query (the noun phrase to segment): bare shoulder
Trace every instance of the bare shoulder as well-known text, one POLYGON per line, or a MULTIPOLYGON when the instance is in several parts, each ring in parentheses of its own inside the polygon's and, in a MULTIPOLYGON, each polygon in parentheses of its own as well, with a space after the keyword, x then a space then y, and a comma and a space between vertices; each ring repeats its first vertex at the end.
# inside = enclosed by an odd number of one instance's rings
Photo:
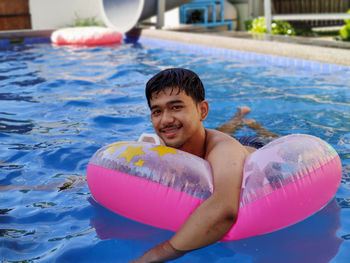
POLYGON ((238 209, 239 196, 245 160, 249 156, 249 152, 236 140, 231 136, 215 130, 207 130, 207 149, 205 159, 210 163, 212 170, 214 181, 214 195, 223 203, 234 206, 232 211, 237 211, 238 209))
POLYGON ((213 157, 213 155, 215 156, 219 154, 221 158, 223 157, 225 153, 229 153, 232 158, 235 156, 241 156, 241 158, 246 158, 249 154, 245 147, 240 144, 237 140, 230 136, 226 134, 216 130, 206 129, 207 133, 207 151, 206 158, 209 162, 213 157))

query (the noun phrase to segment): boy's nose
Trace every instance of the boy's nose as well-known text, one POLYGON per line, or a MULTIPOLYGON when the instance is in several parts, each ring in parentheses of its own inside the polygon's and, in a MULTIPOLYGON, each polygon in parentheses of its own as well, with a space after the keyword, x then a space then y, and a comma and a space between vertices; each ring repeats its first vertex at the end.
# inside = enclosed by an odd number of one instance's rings
POLYGON ((174 118, 171 113, 170 113, 166 111, 165 111, 162 116, 161 122, 162 120, 162 125, 165 126, 169 124, 173 123, 174 119, 174 118))

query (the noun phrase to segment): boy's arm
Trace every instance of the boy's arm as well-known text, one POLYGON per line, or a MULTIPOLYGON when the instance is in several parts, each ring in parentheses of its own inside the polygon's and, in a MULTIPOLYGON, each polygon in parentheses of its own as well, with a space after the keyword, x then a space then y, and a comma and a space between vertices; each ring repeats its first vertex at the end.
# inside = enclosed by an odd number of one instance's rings
POLYGON ((239 200, 244 161, 246 156, 243 150, 237 150, 234 142, 226 141, 217 145, 209 154, 208 159, 212 167, 214 183, 214 193, 206 200, 193 212, 175 235, 166 243, 164 248, 164 243, 150 250, 135 262, 160 262, 176 258, 183 255, 187 251, 198 249, 220 240, 228 231, 232 226, 236 219, 239 205, 239 200))

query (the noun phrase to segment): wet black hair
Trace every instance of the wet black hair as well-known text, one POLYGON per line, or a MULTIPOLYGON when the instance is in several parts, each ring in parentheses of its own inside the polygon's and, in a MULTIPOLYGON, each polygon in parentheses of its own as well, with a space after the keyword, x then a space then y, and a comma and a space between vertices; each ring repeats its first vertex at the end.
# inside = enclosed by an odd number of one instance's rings
POLYGON ((154 93, 158 94, 166 88, 172 88, 172 93, 176 89, 178 89, 177 92, 185 91, 186 95, 191 96, 195 103, 199 103, 205 99, 205 92, 203 84, 197 74, 190 70, 181 68, 170 68, 164 70, 160 72, 155 75, 147 82, 145 91, 148 104, 150 108, 150 101, 154 93))

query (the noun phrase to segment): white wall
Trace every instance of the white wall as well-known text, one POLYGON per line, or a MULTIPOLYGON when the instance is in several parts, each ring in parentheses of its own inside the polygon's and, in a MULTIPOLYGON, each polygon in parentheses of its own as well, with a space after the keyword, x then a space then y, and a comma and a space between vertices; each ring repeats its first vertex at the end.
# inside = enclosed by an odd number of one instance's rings
POLYGON ((74 24, 74 21, 77 15, 81 18, 91 18, 95 17, 95 21, 102 21, 101 2, 103 0, 29 0, 30 14, 31 12, 32 29, 54 29, 74 24))
MULTIPOLYGON (((29 0, 29 4, 31 16, 32 29, 36 30, 41 29, 54 29, 63 27, 73 25, 77 16, 84 19, 91 18, 95 18, 95 20, 101 22, 103 21, 102 14, 102 0, 29 0)), ((175 8, 165 13, 165 28, 174 28, 179 27, 179 8, 175 8)), ((151 21, 156 23, 156 18, 152 16, 151 21)), ((234 9, 234 18, 229 19, 233 19, 237 16, 234 9)), ((228 11, 226 7, 227 1, 225 3, 225 7, 228 11)))
MULTIPOLYGON (((176 28, 180 26, 180 21, 179 8, 175 8, 171 10, 165 12, 164 17, 164 27, 165 29, 169 29, 176 28)), ((152 23, 156 23, 158 17, 154 16, 150 18, 150 20, 152 23)))

